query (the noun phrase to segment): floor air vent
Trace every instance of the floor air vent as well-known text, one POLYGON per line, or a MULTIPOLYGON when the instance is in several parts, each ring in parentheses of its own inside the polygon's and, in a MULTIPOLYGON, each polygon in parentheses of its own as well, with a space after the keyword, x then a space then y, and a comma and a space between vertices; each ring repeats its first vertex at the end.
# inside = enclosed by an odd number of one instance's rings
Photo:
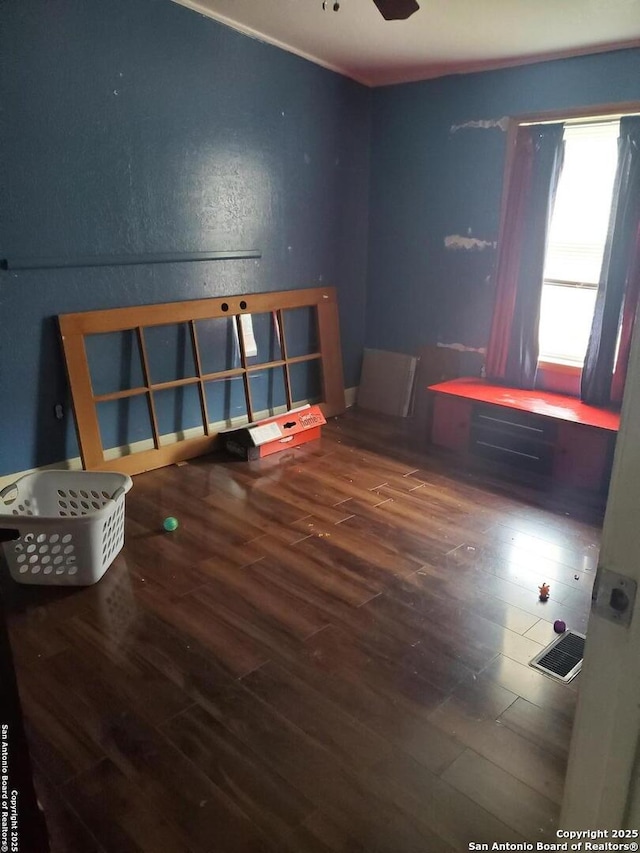
POLYGON ((578 674, 581 668, 584 652, 585 636, 573 631, 567 631, 551 643, 531 660, 530 665, 535 668, 563 682, 569 682, 578 674))

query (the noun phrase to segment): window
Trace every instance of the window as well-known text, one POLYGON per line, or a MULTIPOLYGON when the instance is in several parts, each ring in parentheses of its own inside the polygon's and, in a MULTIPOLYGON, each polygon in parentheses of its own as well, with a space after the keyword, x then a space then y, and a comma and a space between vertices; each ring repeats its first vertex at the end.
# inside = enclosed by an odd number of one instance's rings
POLYGON ((619 121, 606 121, 565 125, 565 158, 550 226, 544 272, 539 335, 540 361, 558 363, 581 368, 584 361, 594 311, 597 289, 608 226, 617 160, 617 145, 619 121))

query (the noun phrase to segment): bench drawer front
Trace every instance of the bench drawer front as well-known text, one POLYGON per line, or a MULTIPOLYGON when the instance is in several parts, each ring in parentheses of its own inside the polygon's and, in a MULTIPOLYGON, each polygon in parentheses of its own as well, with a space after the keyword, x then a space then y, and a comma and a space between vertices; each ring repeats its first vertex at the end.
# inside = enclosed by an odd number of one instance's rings
POLYGON ((481 405, 474 407, 471 430, 470 450, 474 455, 490 460, 541 474, 550 474, 553 467, 553 446, 556 436, 556 424, 548 419, 509 409, 481 405))

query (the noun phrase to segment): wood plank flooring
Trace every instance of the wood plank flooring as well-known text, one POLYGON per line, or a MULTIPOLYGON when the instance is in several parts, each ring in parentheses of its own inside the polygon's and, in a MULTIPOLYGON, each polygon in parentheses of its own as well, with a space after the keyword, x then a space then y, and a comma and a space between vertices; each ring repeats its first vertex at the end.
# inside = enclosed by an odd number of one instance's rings
POLYGON ((554 618, 585 631, 599 544, 599 518, 593 512, 566 505, 556 496, 461 471, 427 450, 408 422, 351 412, 327 424, 322 441, 251 464, 209 457, 137 476, 127 500, 126 546, 98 586, 74 591, 19 587, 3 574, 2 585, 38 793, 46 812, 54 853, 356 853, 444 853, 468 849, 468 842, 553 840, 558 818, 579 679, 564 686, 527 667, 531 657, 552 639, 554 618), (169 535, 160 528, 165 515, 178 516, 179 530, 169 535), (536 589, 544 580, 552 585, 549 603, 539 603, 536 589))

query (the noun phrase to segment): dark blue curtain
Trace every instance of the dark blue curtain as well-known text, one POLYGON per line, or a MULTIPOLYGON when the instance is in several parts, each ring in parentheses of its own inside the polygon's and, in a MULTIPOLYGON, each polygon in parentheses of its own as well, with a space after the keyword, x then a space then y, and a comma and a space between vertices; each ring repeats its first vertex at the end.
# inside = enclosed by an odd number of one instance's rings
POLYGON ((524 228, 518 277, 515 283, 516 293, 506 364, 505 382, 520 388, 534 388, 539 351, 539 327, 544 265, 547 241, 547 235, 564 158, 563 123, 531 126, 532 163, 531 180, 524 215, 524 228))
POLYGON ((581 380, 581 396, 585 402, 595 405, 608 406, 612 400, 612 383, 618 335, 620 327, 624 300, 633 265, 640 213, 640 116, 629 116, 621 119, 618 146, 618 163, 614 186, 611 212, 592 326, 581 380))

